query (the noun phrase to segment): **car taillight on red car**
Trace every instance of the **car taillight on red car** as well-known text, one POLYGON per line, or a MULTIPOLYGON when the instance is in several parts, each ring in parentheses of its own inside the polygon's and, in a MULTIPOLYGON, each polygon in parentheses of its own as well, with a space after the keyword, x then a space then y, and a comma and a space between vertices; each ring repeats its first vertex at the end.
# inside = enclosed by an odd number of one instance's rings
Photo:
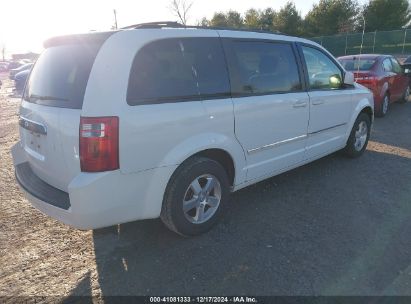
POLYGON ((377 80, 377 77, 373 76, 359 76, 361 77, 356 77, 356 80, 377 80))
POLYGON ((377 76, 370 74, 363 74, 359 75, 355 75, 355 80, 356 82, 365 86, 372 90, 376 89, 378 86, 378 82, 379 80, 377 76))
POLYGON ((81 172, 98 172, 115 170, 119 168, 119 117, 81 117, 80 121, 79 144, 80 160, 81 172))
POLYGON ((361 77, 357 77, 356 79, 361 80, 370 80, 377 79, 373 76, 359 76, 361 77))

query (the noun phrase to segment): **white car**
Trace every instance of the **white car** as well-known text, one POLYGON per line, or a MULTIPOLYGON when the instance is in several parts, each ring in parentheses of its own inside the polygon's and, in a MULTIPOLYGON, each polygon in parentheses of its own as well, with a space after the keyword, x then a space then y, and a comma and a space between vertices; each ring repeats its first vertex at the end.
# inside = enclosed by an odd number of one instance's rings
POLYGON ((142 219, 161 218, 168 228, 182 235, 196 235, 209 230, 217 221, 226 207, 230 193, 342 149, 351 157, 360 156, 366 148, 373 119, 373 96, 366 88, 354 83, 353 74, 345 71, 332 55, 316 43, 300 38, 259 32, 179 27, 173 24, 150 24, 108 33, 94 33, 52 38, 45 42, 45 50, 35 64, 27 83, 20 109, 20 140, 12 149, 17 181, 30 202, 42 212, 71 226, 82 229, 94 229, 142 219))

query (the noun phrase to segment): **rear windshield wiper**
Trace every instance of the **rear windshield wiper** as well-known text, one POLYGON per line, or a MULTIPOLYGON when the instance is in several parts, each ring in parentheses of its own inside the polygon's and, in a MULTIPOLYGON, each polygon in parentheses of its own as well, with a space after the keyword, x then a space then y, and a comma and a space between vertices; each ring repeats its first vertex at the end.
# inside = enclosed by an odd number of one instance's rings
POLYGON ((45 101, 53 100, 60 101, 68 101, 68 99, 52 96, 45 96, 33 94, 32 94, 28 96, 26 100, 34 101, 38 100, 45 101))

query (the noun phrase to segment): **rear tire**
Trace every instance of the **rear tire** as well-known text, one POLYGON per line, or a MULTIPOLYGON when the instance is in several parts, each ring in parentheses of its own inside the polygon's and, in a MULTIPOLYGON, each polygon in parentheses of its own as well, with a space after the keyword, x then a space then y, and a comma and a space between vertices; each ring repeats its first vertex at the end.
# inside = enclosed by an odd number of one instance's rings
POLYGON ((410 88, 407 84, 407 87, 402 97, 398 102, 398 103, 403 104, 409 101, 410 93, 410 88))
POLYGON ((344 150, 345 155, 351 158, 355 158, 359 157, 363 154, 367 147, 370 136, 371 122, 369 115, 365 113, 361 113, 355 122, 346 146, 344 150))
POLYGON ((376 109, 376 113, 375 113, 377 117, 385 117, 388 112, 389 107, 390 103, 390 99, 388 94, 385 94, 382 102, 378 109, 376 109))
POLYGON ((217 222, 220 218, 222 214, 229 197, 229 180, 225 169, 217 162, 211 159, 203 157, 195 156, 184 162, 176 171, 173 175, 167 187, 163 202, 161 214, 161 218, 164 224, 171 230, 183 236, 195 236, 209 231, 217 222))

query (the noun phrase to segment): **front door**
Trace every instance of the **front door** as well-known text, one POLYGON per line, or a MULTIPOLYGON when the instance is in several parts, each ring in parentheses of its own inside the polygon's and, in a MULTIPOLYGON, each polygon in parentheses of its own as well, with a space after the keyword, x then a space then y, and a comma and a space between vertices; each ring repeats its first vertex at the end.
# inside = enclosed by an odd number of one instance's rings
POLYGON ((345 145, 345 138, 352 110, 352 92, 353 88, 347 88, 342 85, 343 75, 343 71, 327 53, 318 48, 303 45, 301 48, 303 55, 305 61, 309 88, 308 92, 310 99, 310 117, 308 131, 306 159, 315 158, 329 153, 345 145))

